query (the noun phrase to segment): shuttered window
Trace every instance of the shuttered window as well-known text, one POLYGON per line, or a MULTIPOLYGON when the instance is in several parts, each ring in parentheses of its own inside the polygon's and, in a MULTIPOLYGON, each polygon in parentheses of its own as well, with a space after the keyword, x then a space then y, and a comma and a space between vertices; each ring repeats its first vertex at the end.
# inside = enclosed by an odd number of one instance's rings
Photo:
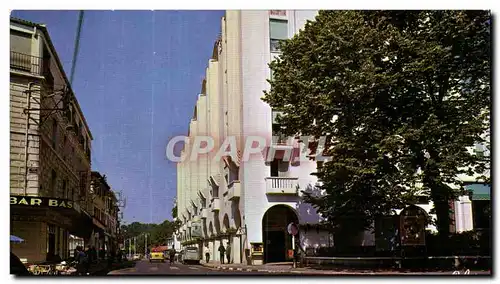
POLYGON ((31 41, 32 39, 31 34, 29 34, 13 30, 11 30, 10 33, 10 51, 11 51, 28 55, 31 55, 31 41))

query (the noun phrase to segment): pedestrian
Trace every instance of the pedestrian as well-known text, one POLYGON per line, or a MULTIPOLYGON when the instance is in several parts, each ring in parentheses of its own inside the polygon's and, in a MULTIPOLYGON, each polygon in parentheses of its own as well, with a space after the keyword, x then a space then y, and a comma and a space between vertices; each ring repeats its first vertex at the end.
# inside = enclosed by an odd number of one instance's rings
POLYGON ((85 270, 85 274, 87 275, 89 274, 91 269, 90 269, 92 264, 94 261, 94 255, 93 253, 92 248, 89 244, 87 247, 87 249, 84 253, 86 257, 86 261, 84 263, 85 270))
POLYGON ((108 259, 108 269, 111 270, 114 260, 115 256, 114 254, 114 250, 110 250, 109 252, 108 259))
POLYGON ((218 250, 220 254, 220 260, 221 264, 224 264, 225 252, 226 250, 222 241, 221 240, 221 245, 220 245, 218 250))
POLYGON ((77 275, 86 275, 87 273, 87 269, 88 257, 83 250, 83 247, 77 245, 75 259, 76 263, 77 275))
POLYGON ((169 252, 170 262, 171 265, 174 261, 174 259, 176 252, 174 248, 171 248, 169 252))
POLYGON ((210 257, 210 251, 208 245, 206 245, 204 249, 205 259, 206 257, 206 263, 209 263, 210 257))
POLYGON ((227 263, 230 264, 231 262, 231 244, 232 243, 228 242, 226 252, 227 259, 227 263))

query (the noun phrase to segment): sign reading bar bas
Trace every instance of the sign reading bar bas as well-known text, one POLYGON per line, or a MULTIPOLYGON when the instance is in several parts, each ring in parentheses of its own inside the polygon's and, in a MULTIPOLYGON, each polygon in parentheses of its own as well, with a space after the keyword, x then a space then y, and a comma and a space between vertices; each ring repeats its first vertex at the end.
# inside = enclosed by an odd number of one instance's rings
POLYGON ((71 200, 51 198, 38 197, 22 196, 10 196, 10 205, 17 205, 35 207, 50 207, 69 208, 73 208, 73 203, 71 200))

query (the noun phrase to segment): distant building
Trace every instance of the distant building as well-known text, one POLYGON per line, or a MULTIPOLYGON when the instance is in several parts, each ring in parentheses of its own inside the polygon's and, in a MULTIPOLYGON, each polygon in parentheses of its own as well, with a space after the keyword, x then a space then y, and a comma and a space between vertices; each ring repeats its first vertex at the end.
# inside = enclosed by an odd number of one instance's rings
POLYGON ((119 210, 117 197, 107 182, 106 178, 99 173, 100 172, 93 171, 91 175, 91 183, 90 192, 93 202, 93 208, 92 212, 93 220, 93 232, 91 240, 90 239, 91 244, 100 249, 102 248, 107 251, 111 250, 115 251, 119 248, 117 246, 118 228, 119 224, 118 219, 118 212, 119 210))

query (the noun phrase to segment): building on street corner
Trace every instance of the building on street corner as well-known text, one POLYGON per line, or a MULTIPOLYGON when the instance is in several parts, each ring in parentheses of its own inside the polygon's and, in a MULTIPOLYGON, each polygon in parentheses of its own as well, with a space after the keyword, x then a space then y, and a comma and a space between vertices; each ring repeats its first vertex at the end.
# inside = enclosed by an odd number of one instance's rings
POLYGON ((91 176, 90 195, 92 199, 93 207, 91 211, 93 218, 92 238, 90 239, 89 243, 98 249, 107 252, 111 250, 115 251, 118 249, 117 244, 117 234, 119 225, 118 218, 118 214, 119 210, 117 197, 107 182, 106 177, 95 171, 92 171, 91 176))
POLYGON ((90 237, 92 221, 89 212, 92 204, 88 194, 91 168, 91 146, 92 136, 49 35, 47 28, 43 25, 12 18, 10 22, 10 189, 11 234, 24 238, 24 243, 11 245, 12 252, 25 262, 34 263, 58 256, 64 259, 70 255, 70 244, 80 244, 90 237))
POLYGON ((246 138, 253 135, 262 136, 269 141, 272 136, 279 136, 278 127, 274 122, 276 114, 268 105, 261 101, 262 91, 268 88, 267 80, 271 77, 268 65, 275 56, 279 56, 278 41, 292 36, 302 28, 308 19, 314 19, 317 11, 281 11, 227 11, 221 22, 222 32, 214 45, 213 54, 209 62, 189 127, 189 140, 181 154, 185 160, 177 164, 178 180, 177 196, 178 200, 178 218, 182 223, 177 235, 183 246, 196 245, 200 247, 208 246, 213 260, 220 261, 219 247, 223 244, 230 253, 230 262, 255 264, 290 260, 289 251, 292 247, 292 237, 285 231, 289 223, 305 224, 300 236, 300 242, 307 247, 330 246, 332 236, 317 225, 321 219, 312 206, 301 202, 301 190, 313 190, 318 181, 311 173, 317 170, 317 163, 313 161, 290 162, 282 157, 296 151, 300 148, 297 143, 286 144, 284 140, 274 141, 266 150, 275 152, 275 158, 270 162, 254 159, 243 161, 226 156, 216 162, 213 158, 215 153, 200 156, 194 161, 189 160, 196 136, 211 136, 215 142, 214 149, 219 149, 226 137, 235 137, 238 151, 242 152, 246 138))
MULTIPOLYGON (((302 29, 308 20, 314 20, 317 11, 297 11, 289 10, 227 11, 221 22, 221 33, 214 45, 212 56, 209 60, 206 72, 189 127, 187 138, 177 164, 177 198, 178 220, 182 223, 174 236, 182 246, 198 246, 201 254, 203 247, 208 246, 212 260, 220 261, 219 247, 223 244, 230 253, 230 262, 237 263, 256 264, 289 261, 293 238, 287 233, 287 227, 291 222, 298 225, 297 245, 308 252, 323 247, 334 247, 333 236, 328 228, 320 225, 322 219, 312 206, 302 201, 302 190, 321 195, 317 186, 321 184, 313 174, 322 166, 322 161, 310 160, 296 162, 285 157, 292 157, 303 150, 303 144, 282 138, 276 118, 279 113, 262 101, 263 91, 269 88, 268 81, 273 78, 268 64, 280 54, 279 41, 291 37, 302 29), (271 159, 242 159, 247 139, 252 136, 259 136, 270 142, 262 153, 271 159), (199 155, 196 149, 203 148, 200 136, 213 138, 213 151, 199 155), (218 160, 218 149, 224 150, 233 145, 224 143, 234 137, 238 155, 227 154, 218 160)), ((387 224, 375 224, 375 231, 368 231, 353 237, 362 246, 385 250, 390 242, 382 236, 387 229, 396 234, 400 218, 420 216, 435 218, 431 211, 433 204, 425 197, 417 202, 397 211, 397 224, 389 215, 387 224)), ((452 232, 470 231, 474 228, 471 201, 467 195, 463 195, 456 201, 450 200, 456 227, 450 228, 452 232)), ((463 176, 462 180, 471 181, 472 199, 489 199, 489 186, 473 182, 476 178, 463 176)), ((435 231, 435 227, 429 224, 424 230, 435 231)), ((413 242, 421 242, 418 236, 413 242)))

